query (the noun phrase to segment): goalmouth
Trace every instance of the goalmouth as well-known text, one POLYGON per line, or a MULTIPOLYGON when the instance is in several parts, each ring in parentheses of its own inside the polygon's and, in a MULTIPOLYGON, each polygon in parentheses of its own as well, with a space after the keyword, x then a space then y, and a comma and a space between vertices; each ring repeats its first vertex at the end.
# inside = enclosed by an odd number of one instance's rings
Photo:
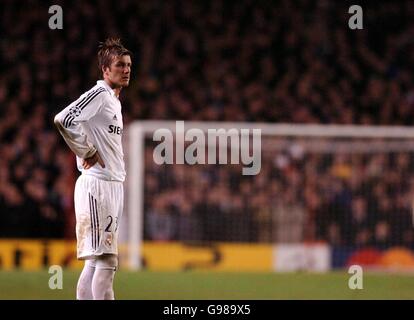
MULTIPOLYGON (((320 187, 317 181, 311 181, 306 170, 314 171, 306 166, 314 162, 316 167, 323 165, 330 166, 322 169, 322 177, 327 185, 331 182, 334 188, 343 183, 348 188, 352 183, 352 171, 358 172, 363 168, 374 165, 375 161, 380 162, 384 155, 406 155, 411 159, 414 152, 414 129, 400 126, 317 125, 222 122, 203 122, 185 121, 185 128, 178 126, 176 121, 135 121, 128 126, 126 141, 127 178, 126 191, 126 223, 124 219, 125 240, 128 246, 128 267, 133 270, 143 269, 144 218, 145 180, 145 153, 147 144, 154 141, 154 132, 159 129, 165 129, 177 134, 177 129, 185 131, 197 128, 207 135, 209 129, 224 129, 227 133, 232 129, 253 131, 260 129, 261 135, 261 153, 262 162, 265 166, 265 173, 274 175, 269 183, 275 184, 278 176, 282 180, 291 178, 285 178, 285 162, 295 163, 298 178, 303 184, 304 190, 294 191, 301 193, 292 201, 297 201, 304 212, 300 228, 297 238, 290 236, 296 232, 296 227, 287 227, 286 236, 278 227, 283 221, 266 221, 272 224, 264 236, 245 240, 249 242, 264 242, 273 244, 294 243, 304 243, 307 239, 306 231, 312 198, 324 197, 317 193, 320 187), (341 167, 335 161, 341 162, 351 173, 341 172, 330 176, 332 169, 341 167), (320 163, 316 163, 320 157, 325 158, 320 163), (309 196, 305 192, 317 194, 309 196), (316 190, 307 190, 313 186, 316 190)), ((339 218, 332 218, 333 225, 337 224, 343 237, 347 238, 354 231, 339 218)), ((329 237, 329 231, 324 230, 322 225, 320 233, 312 238, 324 242, 332 248, 334 239, 329 237)), ((364 189, 366 181, 361 180, 358 189, 363 199, 372 197, 371 190, 364 189)), ((361 249, 369 244, 345 239, 342 243, 361 249)), ((404 190, 401 195, 389 195, 389 201, 399 201, 397 197, 410 197, 412 189, 404 190)), ((372 241, 376 242, 374 235, 377 221, 370 226, 372 241)), ((258 225, 256 232, 260 233, 267 225, 263 223, 258 225)), ((388 175, 391 167, 384 165, 384 177, 388 175)), ((336 207, 332 210, 342 213, 344 208, 336 207)), ((381 181, 381 175, 375 172, 377 181, 381 181)), ((232 145, 228 144, 226 152, 231 151, 232 145)), ((193 164, 198 167, 205 164, 193 164)), ((289 187, 289 181, 283 185, 289 187)), ((265 185, 259 190, 266 190, 265 185)), ((220 164, 226 166, 223 160, 220 164)), ((171 241, 181 241, 175 238, 171 241)), ((268 206, 264 200, 263 205, 268 206)), ((254 152, 250 147, 249 152, 254 152)), ((226 158, 229 163, 231 158, 226 158)), ((182 161, 186 165, 192 165, 182 161)), ((368 175, 366 179, 372 179, 368 175)))

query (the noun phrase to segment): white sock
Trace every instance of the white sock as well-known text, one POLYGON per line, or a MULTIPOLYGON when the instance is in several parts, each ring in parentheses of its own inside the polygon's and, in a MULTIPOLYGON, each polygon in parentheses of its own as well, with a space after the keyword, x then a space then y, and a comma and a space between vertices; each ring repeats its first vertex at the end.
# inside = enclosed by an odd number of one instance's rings
POLYGON ((84 264, 84 267, 79 278, 77 285, 77 300, 91 300, 93 299, 92 290, 92 282, 95 270, 95 261, 93 260, 86 260, 84 264))
POLYGON ((116 268, 117 266, 117 257, 113 255, 108 255, 97 258, 96 267, 92 282, 92 292, 94 300, 114 300, 113 282, 116 268))

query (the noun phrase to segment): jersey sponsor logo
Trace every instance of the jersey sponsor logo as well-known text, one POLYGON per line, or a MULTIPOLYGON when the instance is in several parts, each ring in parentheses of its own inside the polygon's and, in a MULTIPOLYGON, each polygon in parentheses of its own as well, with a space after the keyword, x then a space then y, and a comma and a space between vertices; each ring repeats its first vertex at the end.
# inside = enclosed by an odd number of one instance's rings
POLYGON ((123 133, 123 129, 121 127, 113 125, 109 125, 109 129, 108 132, 111 133, 117 134, 120 135, 123 133))

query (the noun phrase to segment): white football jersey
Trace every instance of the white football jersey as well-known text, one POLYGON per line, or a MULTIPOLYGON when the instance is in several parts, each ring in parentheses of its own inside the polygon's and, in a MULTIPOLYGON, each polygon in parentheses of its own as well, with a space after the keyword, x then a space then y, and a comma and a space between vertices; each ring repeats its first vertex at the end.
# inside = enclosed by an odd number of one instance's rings
POLYGON ((122 142, 123 125, 120 100, 116 97, 114 92, 105 81, 99 80, 93 88, 83 94, 76 100, 55 116, 55 123, 59 131, 68 145, 77 157, 77 164, 78 170, 85 174, 92 175, 100 179, 112 181, 125 181, 125 169, 122 142), (89 169, 85 170, 82 165, 82 159, 92 156, 97 149, 105 165, 105 169, 98 163, 89 169))

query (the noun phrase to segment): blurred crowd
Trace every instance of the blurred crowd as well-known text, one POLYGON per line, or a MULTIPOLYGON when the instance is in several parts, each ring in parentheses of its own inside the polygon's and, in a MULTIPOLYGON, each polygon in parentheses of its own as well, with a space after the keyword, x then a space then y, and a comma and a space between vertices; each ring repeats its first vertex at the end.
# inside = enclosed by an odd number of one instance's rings
MULTIPOLYGON (((109 36, 118 36, 134 54, 131 86, 121 94, 125 126, 134 119, 229 121, 356 124, 411 125, 414 114, 413 68, 414 60, 414 2, 410 0, 400 1, 377 1, 364 4, 364 30, 348 29, 349 4, 341 1, 311 0, 256 1, 252 0, 230 1, 54 1, 62 6, 64 19, 63 30, 48 29, 48 4, 35 0, 28 0, 23 4, 10 0, 0 1, 0 69, 0 210, 2 218, 0 237, 74 237, 73 187, 76 176, 74 159, 53 127, 53 115, 94 85, 99 76, 96 58, 98 42, 109 36)), ((184 177, 197 177, 190 203, 185 197, 174 215, 182 216, 181 222, 170 230, 189 230, 186 236, 192 239, 199 228, 212 229, 202 234, 221 234, 230 227, 239 230, 231 240, 266 241, 284 232, 272 232, 268 222, 268 198, 293 205, 291 219, 306 226, 315 224, 312 237, 347 243, 344 218, 351 212, 369 212, 363 220, 372 226, 373 205, 386 212, 405 201, 376 200, 384 189, 391 188, 384 176, 368 195, 353 189, 346 180, 339 182, 328 174, 318 177, 314 183, 324 183, 323 190, 342 190, 330 200, 323 199, 329 192, 312 197, 318 188, 311 185, 300 189, 282 187, 283 179, 269 162, 256 179, 245 179, 231 166, 210 174, 210 168, 186 167, 184 177), (347 215, 329 209, 337 201, 344 201, 347 215), (256 196, 245 211, 244 195, 250 191, 256 196), (228 223, 223 222, 232 212, 244 217, 228 223), (194 211, 202 216, 202 223, 192 221, 194 211), (222 203, 229 203, 223 210, 222 203)), ((147 204, 148 223, 170 207, 171 196, 182 200, 176 188, 147 204)), ((397 227, 387 221, 369 232, 371 236, 355 234, 355 241, 371 241, 372 234, 395 234, 397 227)), ((162 178, 174 186, 184 182, 177 181, 184 167, 173 166, 174 174, 165 172, 162 178)), ((145 182, 151 190, 163 190, 156 175, 148 175, 145 182)), ((178 237, 178 231, 170 231, 173 235, 160 237, 171 238, 178 237)), ((304 233, 299 229, 287 237, 304 233)), ((361 181, 361 186, 368 188, 366 181, 361 181)))
POLYGON ((242 176, 240 165, 156 165, 152 159, 152 145, 148 143, 146 154, 145 202, 146 206, 145 229, 145 238, 161 241, 175 240, 195 242, 202 241, 237 241, 297 243, 307 241, 328 241, 331 245, 360 247, 372 245, 382 248, 398 245, 414 247, 414 238, 411 205, 414 194, 414 155, 413 151, 372 153, 362 152, 321 153, 306 149, 307 140, 300 142, 293 140, 283 141, 274 137, 265 137, 268 143, 283 144, 287 147, 278 151, 262 150, 262 168, 258 176, 242 176))

